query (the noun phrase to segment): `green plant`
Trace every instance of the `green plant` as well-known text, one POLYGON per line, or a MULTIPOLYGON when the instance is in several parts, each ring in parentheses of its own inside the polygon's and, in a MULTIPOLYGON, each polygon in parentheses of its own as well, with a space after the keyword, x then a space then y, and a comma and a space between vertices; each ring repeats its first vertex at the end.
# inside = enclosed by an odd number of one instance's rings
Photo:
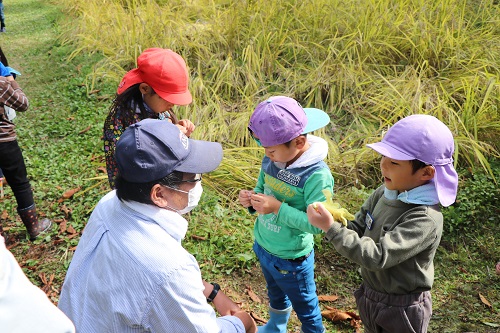
MULTIPOLYGON (((431 1, 345 1, 341 4, 335 1, 155 1, 158 6, 169 5, 169 12, 159 11, 152 2, 153 14, 134 7, 150 0, 119 0, 124 10, 101 0, 99 8, 88 1, 79 2, 85 15, 96 14, 105 18, 122 20, 119 31, 89 15, 83 28, 79 19, 62 13, 59 5, 69 5, 74 0, 62 0, 57 3, 34 0, 15 0, 9 6, 9 32, 3 35, 2 49, 7 52, 10 64, 24 74, 17 79, 31 101, 31 108, 15 120, 38 205, 42 214, 54 219, 55 225, 49 234, 33 243, 26 239, 25 230, 16 213, 16 204, 10 189, 6 187, 6 197, 1 201, 2 224, 13 243, 12 252, 32 282, 46 288, 39 274, 54 275, 49 291, 51 300, 55 303, 80 235, 95 204, 109 188, 99 169, 103 161, 101 134, 103 120, 122 74, 134 64, 135 56, 129 51, 156 45, 181 50, 191 66, 191 90, 196 91, 195 104, 175 111, 194 120, 198 126, 194 137, 222 141, 226 152, 222 168, 203 180, 206 190, 200 206, 188 216, 190 227, 183 243, 199 260, 205 280, 219 282, 224 290, 245 309, 267 319, 265 281, 251 249, 254 218, 233 201, 239 188, 253 187, 263 151, 249 140, 246 125, 255 102, 271 94, 292 94, 308 106, 325 107, 332 117, 332 125, 320 135, 330 140, 329 164, 335 176, 335 198, 354 213, 379 182, 378 156, 362 145, 379 139, 384 128, 406 112, 420 112, 419 107, 457 110, 453 122, 444 118, 457 136, 466 128, 476 128, 470 137, 459 142, 459 149, 468 140, 477 140, 498 147, 495 123, 498 119, 498 38, 499 32, 498 7, 491 2, 431 1), (73 54, 75 45, 55 38, 71 26, 59 26, 63 19, 69 19, 89 48, 73 54), (136 28, 135 35, 128 32, 131 21, 120 16, 132 13, 137 21, 145 25, 162 21, 168 31, 136 28), (92 45, 94 36, 102 37, 104 45, 111 45, 109 54, 92 45), (82 186, 72 198, 60 201, 65 190, 82 186), (431 67, 409 63, 426 56, 432 60, 431 67), (247 295, 247 285, 264 301, 258 304, 247 295), (76 233, 62 232, 64 221, 75 229, 76 233), (213 30, 212 22, 217 22, 222 30, 213 30), (441 70, 433 75, 432 65, 441 70), (140 43, 131 38, 143 36, 140 43), (112 55, 110 67, 104 66, 112 55), (380 74, 372 77, 374 67, 380 74), (103 14, 109 8, 117 12, 103 14), (268 17, 261 14, 270 8, 268 17), (396 59, 400 49, 406 51, 396 59)), ((475 158, 468 162, 460 158, 457 167, 460 174, 459 203, 445 210, 445 231, 434 263, 433 314, 429 332, 467 332, 490 333, 498 329, 500 282, 493 270, 499 254, 497 213, 494 203, 499 199, 481 191, 494 185, 475 158), (456 219, 452 232, 446 228, 450 218, 456 219), (491 303, 491 309, 481 302, 479 293, 491 303), (470 214, 462 200, 475 209, 475 215, 470 214), (478 167, 467 171, 471 161, 478 167)), ((357 312, 352 292, 362 283, 357 265, 346 260, 316 235, 316 280, 319 294, 340 296, 337 301, 320 304, 357 312)), ((327 332, 354 332, 347 323, 330 323, 325 320, 327 332)), ((491 151, 484 150, 497 180, 500 171, 491 151)), ((300 322, 292 317, 290 332, 300 332, 300 322)))
POLYGON ((88 77, 87 92, 107 79, 117 84, 124 73, 135 65, 136 57, 147 47, 169 47, 184 56, 189 66, 194 103, 175 112, 192 120, 198 125, 193 137, 224 142, 229 156, 217 179, 217 190, 223 188, 225 195, 231 195, 240 188, 248 185, 248 179, 231 170, 232 164, 246 162, 256 170, 254 145, 249 142, 247 127, 249 117, 256 104, 268 96, 277 94, 294 96, 305 106, 312 106, 324 109, 331 115, 333 124, 320 133, 323 137, 331 137, 328 164, 339 174, 342 185, 358 185, 373 186, 378 183, 377 174, 369 171, 377 165, 377 159, 364 145, 379 139, 387 128, 406 115, 417 113, 433 114, 449 126, 456 138, 456 160, 465 165, 480 165, 493 176, 487 158, 499 155, 498 137, 500 128, 497 109, 500 99, 498 58, 500 54, 498 7, 485 2, 444 1, 382 1, 364 0, 361 6, 358 1, 317 0, 311 1, 240 1, 234 2, 197 0, 192 2, 143 0, 109 1, 104 8, 99 0, 65 0, 61 2, 78 21, 70 20, 60 40, 75 47, 70 59, 84 52, 97 53, 105 56, 93 68, 88 77), (236 152, 235 147, 248 147, 236 152))
MULTIPOLYGON (((445 224, 445 230, 454 235, 464 232, 474 232, 482 227, 489 227, 496 228, 498 225, 498 218, 500 211, 498 204, 500 197, 500 188, 494 178, 480 169, 474 168, 465 171, 461 173, 461 180, 459 185, 456 203, 448 208, 443 209, 443 213, 445 224)), ((500 175, 500 162, 497 160, 492 163, 493 167, 492 170, 497 180, 500 175)))

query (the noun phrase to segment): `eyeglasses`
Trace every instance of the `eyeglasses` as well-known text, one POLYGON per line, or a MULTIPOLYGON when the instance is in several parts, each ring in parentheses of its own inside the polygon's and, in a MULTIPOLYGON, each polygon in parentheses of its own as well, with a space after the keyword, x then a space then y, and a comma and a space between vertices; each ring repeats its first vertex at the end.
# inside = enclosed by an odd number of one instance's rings
POLYGON ((174 182, 183 183, 193 183, 200 182, 202 179, 202 174, 196 174, 194 179, 186 180, 182 180, 176 181, 174 182))

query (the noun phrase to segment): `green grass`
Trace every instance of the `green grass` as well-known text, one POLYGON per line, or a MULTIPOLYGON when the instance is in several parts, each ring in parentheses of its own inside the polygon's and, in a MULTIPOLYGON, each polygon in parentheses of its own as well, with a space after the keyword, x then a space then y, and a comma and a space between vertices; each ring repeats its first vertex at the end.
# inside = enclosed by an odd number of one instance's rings
MULTIPOLYGON (((500 164, 497 159, 498 135, 499 76, 497 70, 499 25, 497 8, 481 2, 397 2, 407 13, 399 12, 387 2, 368 1, 362 7, 352 0, 338 5, 335 1, 241 2, 195 2, 173 1, 158 14, 162 1, 121 1, 129 7, 94 8, 95 1, 81 1, 78 13, 93 11, 101 16, 81 21, 62 11, 61 5, 75 3, 65 0, 56 5, 38 0, 17 0, 6 4, 7 33, 0 35, 1 44, 11 66, 23 72, 18 81, 30 100, 31 108, 16 119, 17 129, 39 211, 56 222, 51 232, 33 244, 26 240, 12 193, 8 187, 1 205, 7 216, 2 222, 12 240, 19 243, 11 249, 28 276, 35 284, 43 286, 40 273, 54 274, 50 297, 55 302, 79 237, 60 230, 64 222, 81 234, 92 209, 107 189, 107 183, 89 178, 102 176, 102 124, 121 75, 132 66, 138 51, 151 46, 167 46, 182 52, 191 68, 191 87, 196 103, 179 111, 197 123, 196 137, 224 142, 225 158, 220 169, 204 181, 206 188, 202 203, 190 216, 190 228, 183 244, 199 261, 205 279, 216 282, 245 308, 266 318, 265 283, 251 249, 253 218, 235 202, 237 189, 253 186, 262 154, 249 138, 246 129, 249 114, 257 101, 270 94, 290 94, 302 100, 304 105, 323 107, 331 114, 334 125, 322 134, 329 137, 331 154, 329 162, 335 174, 337 199, 354 212, 372 190, 379 174, 375 155, 361 145, 376 140, 382 130, 399 116, 420 110, 442 115, 455 133, 459 152, 460 190, 457 204, 444 211, 446 222, 444 238, 435 259, 436 279, 433 292, 434 314, 429 332, 494 332, 499 330, 500 277, 493 273, 494 265, 500 258, 498 215, 499 188, 491 176, 500 177, 500 164), (127 14, 141 2, 148 6, 130 23, 127 14), (244 290, 248 286, 263 299, 263 303, 252 302, 244 290), (60 200, 64 191, 78 187, 82 189, 72 199, 60 200), (487 159, 491 164, 491 175, 480 166, 487 159), (493 310, 481 303, 479 293, 491 303, 493 310), (373 17, 381 17, 386 24, 372 25, 373 17), (146 21, 142 15, 149 15, 149 10, 157 13, 146 21), (145 24, 162 24, 164 28, 150 27, 145 24), (421 30, 415 31, 418 17, 421 30), (428 3, 429 12, 420 9, 428 3), (397 59, 397 66, 388 66, 397 59)), ((352 293, 361 282, 356 266, 340 256, 317 236, 316 267, 318 293, 340 295, 339 300, 328 305, 344 310, 356 310, 352 293)), ((354 332, 348 325, 327 323, 328 332, 354 332)), ((298 322, 294 316, 290 332, 298 332, 298 322)))

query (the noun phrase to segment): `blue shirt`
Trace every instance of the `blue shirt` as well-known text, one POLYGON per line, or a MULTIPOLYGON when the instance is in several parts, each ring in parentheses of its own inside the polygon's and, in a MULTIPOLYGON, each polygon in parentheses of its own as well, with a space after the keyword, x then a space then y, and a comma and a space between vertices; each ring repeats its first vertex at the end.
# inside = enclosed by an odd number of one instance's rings
POLYGON ((233 316, 216 317, 215 311, 207 302, 203 293, 204 287, 199 267, 195 258, 182 247, 181 242, 187 230, 187 221, 179 214, 150 205, 133 202, 121 202, 113 191, 101 199, 93 212, 81 238, 65 278, 58 307, 74 322, 77 332, 81 333, 130 332, 163 332, 167 333, 207 332, 246 332, 240 319, 233 316))

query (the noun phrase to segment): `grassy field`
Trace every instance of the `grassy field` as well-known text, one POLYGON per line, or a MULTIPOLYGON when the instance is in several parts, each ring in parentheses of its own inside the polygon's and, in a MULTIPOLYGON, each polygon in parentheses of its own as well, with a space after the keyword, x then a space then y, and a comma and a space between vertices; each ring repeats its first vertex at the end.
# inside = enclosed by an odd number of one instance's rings
MULTIPOLYGON (((446 219, 445 235, 435 259, 436 277, 433 293, 434 313, 429 332, 500 332, 500 277, 494 274, 494 265, 500 259, 499 190, 491 175, 500 180, 500 162, 495 158, 498 139, 499 78, 497 53, 500 30, 498 21, 490 23, 494 27, 481 37, 491 40, 479 53, 478 42, 465 30, 455 36, 462 47, 451 45, 442 31, 426 37, 429 26, 419 34, 420 47, 408 48, 408 59, 423 57, 423 50, 428 49, 425 58, 437 60, 439 54, 476 47, 476 53, 456 53, 455 62, 440 69, 441 93, 437 93, 429 72, 395 71, 380 72, 377 80, 366 76, 366 83, 348 75, 350 66, 331 60, 309 74, 305 68, 294 74, 289 67, 275 68, 273 63, 254 57, 267 39, 277 44, 287 32, 278 30, 266 36, 257 35, 258 24, 244 28, 256 38, 246 49, 246 68, 226 67, 239 62, 234 52, 221 61, 222 46, 237 49, 241 46, 238 38, 222 40, 216 39, 203 23, 188 15, 191 4, 173 6, 194 22, 190 35, 176 35, 175 31, 147 29, 123 39, 122 44, 114 46, 108 39, 117 34, 114 27, 98 22, 82 22, 63 12, 61 6, 39 0, 17 0, 5 4, 7 32, 0 35, 1 45, 9 60, 9 65, 23 72, 18 81, 30 99, 31 109, 16 118, 17 130, 40 213, 56 221, 53 230, 43 238, 32 243, 26 240, 13 196, 8 186, 1 204, 1 221, 9 236, 12 251, 31 280, 39 285, 56 304, 60 288, 78 240, 93 207, 108 188, 102 179, 103 159, 101 137, 102 125, 119 79, 140 48, 165 44, 154 35, 170 37, 174 48, 184 43, 190 45, 184 51, 192 70, 192 86, 196 103, 178 112, 192 114, 199 127, 198 136, 226 142, 224 167, 207 184, 223 183, 226 187, 235 189, 253 183, 262 152, 254 146, 240 149, 247 142, 244 137, 236 138, 234 132, 242 133, 252 106, 262 96, 272 93, 295 93, 307 103, 329 110, 337 124, 351 124, 323 134, 331 136, 332 168, 338 181, 336 194, 353 212, 373 189, 378 174, 371 169, 377 162, 362 163, 360 145, 378 136, 380 129, 408 108, 406 88, 421 91, 421 100, 412 95, 412 111, 424 105, 437 112, 437 106, 453 100, 459 111, 449 112, 448 119, 460 129, 457 141, 464 146, 462 161, 458 168, 461 178, 458 202, 444 212, 446 219), (462 78, 445 76, 452 68, 471 66, 462 78), (337 70, 343 74, 325 82, 327 70, 337 70), (215 64, 199 61, 210 53, 221 72, 215 72, 215 64), (86 32, 92 34, 86 47, 74 42, 83 38, 86 32), (200 44, 203 36, 215 44, 204 49, 200 44), (64 199, 64 192, 77 189, 76 194, 64 199), (491 168, 485 172, 480 162, 490 162, 491 168), (308 82, 299 84, 299 74, 306 75, 308 82), (374 113, 373 105, 386 109, 383 113, 374 113), (90 39, 98 41, 109 48, 99 48, 90 39), (121 47, 129 52, 121 55, 115 51, 121 47), (444 87, 455 88, 454 95, 444 87), (209 115, 213 120, 201 123, 209 115), (142 37, 138 44, 133 37, 142 37), (276 72, 275 82, 269 79, 276 72), (236 85, 245 80, 243 88, 236 85), (393 104, 395 115, 389 113, 393 104), (483 74, 473 76, 474 70, 483 74), (420 84, 426 89, 414 88, 420 84)), ((203 204, 190 215, 190 229, 183 244, 198 258, 205 280, 216 281, 246 309, 266 319, 265 283, 251 249, 253 222, 243 209, 234 204, 234 191, 222 191, 214 185, 203 197, 203 204), (250 289, 261 298, 260 303, 249 296, 250 289)), ((337 295, 339 300, 320 304, 324 310, 328 305, 344 311, 356 311, 352 293, 361 282, 356 266, 341 257, 318 237, 316 251, 318 292, 322 295, 337 295)), ((302 67, 305 54, 297 52, 294 59, 287 45, 302 35, 290 33, 290 39, 281 40, 282 54, 274 54, 302 67)), ((376 61, 384 58, 380 53, 369 55, 359 39, 358 57, 364 56, 370 66, 357 69, 367 73, 376 61)), ((355 332, 348 322, 332 323, 325 321, 328 332, 355 332)), ((312 16, 308 24, 322 34, 326 22, 316 22, 312 16)), ((447 5, 456 5, 460 2, 446 1, 434 12, 443 16, 447 5)), ((347 34, 329 41, 350 45, 347 34)), ((218 24, 226 30, 234 28, 226 17, 218 17, 228 25, 218 24)), ((293 316, 290 332, 299 332, 298 321, 293 316)), ((393 19, 401 24, 403 18, 394 13, 393 19)), ((384 9, 371 1, 371 9, 384 9)), ((387 32, 372 31, 373 38, 387 32)), ((454 19, 465 21, 468 15, 464 14, 454 19)), ((325 45, 317 50, 334 52, 325 45)), ((237 14, 213 9, 213 13, 237 14)), ((354 55, 345 50, 344 60, 354 55)), ((485 24, 477 20, 466 24, 485 24)), ((267 8, 274 13, 279 8, 267 8)), ((298 18, 293 24, 300 26, 298 18)))

